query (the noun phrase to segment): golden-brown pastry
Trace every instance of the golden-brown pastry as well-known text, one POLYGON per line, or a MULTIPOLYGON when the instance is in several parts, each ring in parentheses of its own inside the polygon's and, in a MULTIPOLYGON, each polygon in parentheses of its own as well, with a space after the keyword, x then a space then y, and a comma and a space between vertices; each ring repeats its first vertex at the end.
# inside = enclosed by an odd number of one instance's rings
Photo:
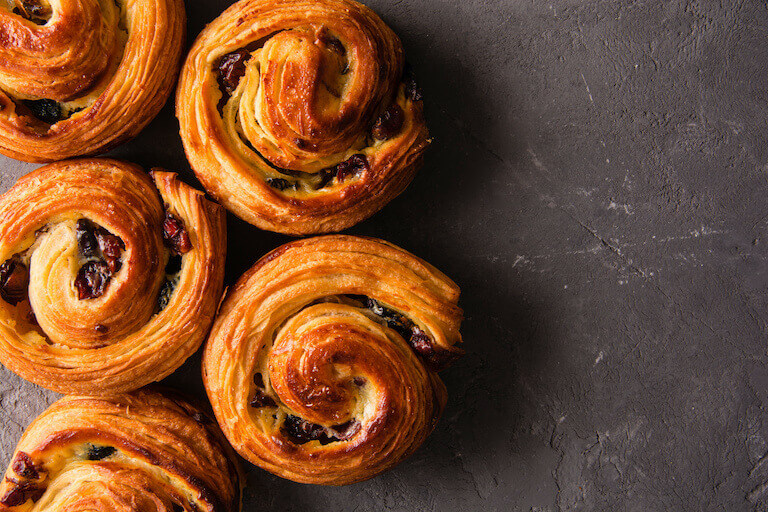
POLYGON ((66 397, 53 404, 29 426, 20 440, 0 488, 0 511, 5 512, 186 512, 237 512, 240 508, 240 475, 230 449, 214 422, 192 405, 173 395, 164 396, 157 391, 141 390, 133 393, 102 398, 66 397))
POLYGON ((186 19, 182 0, 12 0, 1 3, 0 11, 0 153, 21 160, 36 162, 46 162, 103 152, 135 136, 155 117, 170 94, 178 72, 185 35, 186 19))
POLYGON ((226 226, 223 208, 205 199, 204 194, 179 181, 175 174, 156 170, 149 175, 133 164, 108 159, 87 159, 53 163, 24 176, 0 200, 0 363, 34 383, 62 393, 99 394, 128 391, 162 378, 174 371, 199 347, 211 324, 221 297, 224 270, 226 226))
POLYGON ((344 229, 370 216, 405 189, 415 174, 429 141, 422 110, 421 93, 409 72, 404 72, 403 48, 398 38, 371 9, 351 0, 242 0, 234 4, 203 30, 189 53, 181 75, 176 106, 185 150, 191 165, 206 189, 234 214, 263 229, 292 234, 324 233, 344 229))
POLYGON ((229 441, 240 454, 253 463, 284 478, 305 483, 340 485, 365 480, 395 465, 421 445, 436 424, 446 401, 446 389, 436 372, 463 352, 453 345, 462 340, 459 331, 462 312, 457 306, 459 287, 434 267, 393 245, 373 239, 344 236, 325 236, 289 243, 264 256, 238 282, 225 298, 203 353, 203 379, 217 419, 229 441))

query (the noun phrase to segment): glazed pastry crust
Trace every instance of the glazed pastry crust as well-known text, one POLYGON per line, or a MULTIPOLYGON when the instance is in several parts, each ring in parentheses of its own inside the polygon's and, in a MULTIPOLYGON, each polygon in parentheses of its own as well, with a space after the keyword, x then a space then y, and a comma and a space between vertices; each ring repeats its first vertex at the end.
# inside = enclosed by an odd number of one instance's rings
POLYGON ((404 56, 400 40, 371 9, 350 0, 241 0, 233 5, 203 30, 191 49, 181 73, 176 108, 186 155, 203 186, 229 210, 259 228, 290 234, 325 233, 344 229, 370 216, 403 191, 419 167, 430 138, 423 117, 421 98, 410 75, 404 74, 404 56), (243 62, 230 68, 242 72, 242 78, 230 80, 231 95, 222 88, 222 64, 240 50, 243 62), (373 129, 383 114, 389 121, 382 129, 373 129))
POLYGON ((9 512, 82 510, 112 512, 177 512, 186 511, 233 512, 240 509, 240 474, 229 447, 213 421, 195 407, 173 394, 147 390, 102 398, 66 397, 53 404, 29 426, 20 440, 0 488, 0 511, 9 512))
POLYGON ((419 447, 434 427, 446 402, 446 390, 436 371, 463 352, 453 345, 461 341, 459 330, 462 312, 457 306, 459 288, 437 269, 398 247, 379 240, 338 235, 306 239, 284 245, 259 260, 228 293, 207 342, 203 358, 203 380, 218 421, 233 447, 249 461, 279 476, 302 483, 340 485, 363 481, 393 466, 419 447), (410 334, 420 332, 428 346, 416 349, 410 334), (301 438, 302 431, 314 433, 314 439, 301 438))
POLYGON ((182 0, 54 0, 39 0, 28 2, 44 13, 37 23, 23 15, 27 2, 15 0, 17 14, 4 7, 0 8, 0 152, 16 159, 34 162, 50 162, 75 156, 101 153, 135 136, 155 117, 170 94, 177 76, 185 37, 186 17, 182 0), (51 100, 48 108, 61 109, 61 120, 51 123, 52 119, 42 120, 29 106, 40 100, 51 100))
POLYGON ((0 361, 11 370, 34 383, 61 393, 98 395, 133 390, 169 375, 199 348, 212 322, 222 293, 226 240, 224 208, 205 199, 204 194, 179 181, 174 173, 156 170, 150 176, 133 164, 108 159, 84 159, 51 164, 26 175, 0 199, 0 262, 19 256, 29 269, 28 297, 15 305, 0 299, 0 361), (125 246, 121 256, 121 265, 100 297, 79 299, 76 280, 83 263, 75 229, 76 221, 85 218, 121 238, 125 246), (172 256, 163 239, 165 209, 184 223, 192 248, 184 254, 166 307, 158 312, 158 297, 167 279, 166 264, 172 256))

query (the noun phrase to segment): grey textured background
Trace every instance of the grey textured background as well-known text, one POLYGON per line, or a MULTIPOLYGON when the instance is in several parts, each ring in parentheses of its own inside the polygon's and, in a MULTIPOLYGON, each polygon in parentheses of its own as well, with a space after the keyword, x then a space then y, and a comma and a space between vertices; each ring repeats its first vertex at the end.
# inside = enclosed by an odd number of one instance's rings
MULTIPOLYGON (((404 194, 371 219, 347 232, 386 238, 435 264, 461 284, 466 357, 444 374, 451 398, 437 431, 413 457, 395 469, 368 482, 342 488, 313 487, 287 482, 249 465, 245 510, 342 511, 768 510, 768 355, 766 349, 768 290, 768 83, 768 11, 763 1, 594 1, 376 0, 369 3, 401 37, 425 93, 428 119, 435 141, 423 170, 404 194)), ((2 370, 0 386, 2 464, 6 464, 22 429, 56 397, 2 370)), ((170 105, 138 138, 112 153, 148 167, 158 165, 177 170, 192 184, 170 105)), ((230 283, 261 255, 289 238, 261 232, 231 217, 228 274, 230 283)), ((190 39, 230 2, 188 0, 190 39)), ((197 356, 168 380, 171 385, 201 393, 197 356)), ((37 166, 1 159, 3 188, 37 166)))

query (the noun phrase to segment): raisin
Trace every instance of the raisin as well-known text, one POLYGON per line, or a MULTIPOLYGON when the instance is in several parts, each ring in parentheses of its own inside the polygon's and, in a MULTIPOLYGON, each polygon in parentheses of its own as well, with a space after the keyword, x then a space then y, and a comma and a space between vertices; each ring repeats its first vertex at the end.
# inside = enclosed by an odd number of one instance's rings
POLYGON ((26 453, 20 450, 12 462, 12 470, 18 475, 24 478, 34 480, 39 478, 39 473, 30 456, 26 453))
POLYGON ((54 124, 62 118, 62 110, 60 104, 54 100, 46 99, 42 99, 38 100, 22 100, 24 104, 28 107, 35 117, 48 124, 54 124))
POLYGON ((253 381, 255 385, 261 388, 265 388, 263 377, 261 373, 255 373, 253 377, 253 381))
POLYGON ((100 227, 94 232, 100 249, 112 273, 116 273, 121 268, 122 264, 120 259, 125 246, 121 238, 100 227))
POLYGON ((272 407, 276 405, 276 403, 273 398, 266 394, 264 390, 260 388, 256 388, 253 398, 249 402, 250 407, 257 408, 268 407, 272 407))
POLYGON ((417 354, 424 356, 429 356, 434 352, 431 338, 423 331, 419 328, 415 326, 408 341, 411 346, 417 354))
POLYGON ((335 178, 340 182, 342 182, 349 177, 361 173, 369 168, 367 158, 362 154, 355 154, 346 160, 332 167, 322 169, 320 172, 321 179, 317 189, 323 188, 335 178))
POLYGON ((38 501, 42 496, 45 492, 45 488, 32 487, 27 489, 25 493, 27 498, 32 500, 34 502, 38 501))
POLYGON ((329 48, 336 52, 342 56, 346 56, 346 50, 344 46, 338 38, 328 35, 325 31, 319 36, 319 40, 329 48))
POLYGON ((187 232, 182 221, 172 214, 166 211, 163 227, 163 238, 165 245, 177 254, 183 254, 191 250, 192 245, 187 232))
POLYGON ((217 67, 219 75, 218 82, 222 91, 228 95, 230 95, 234 92, 245 73, 245 64, 251 57, 251 53, 244 49, 240 49, 225 55, 221 58, 217 67))
POLYGON ((24 503, 27 499, 25 495, 25 490, 22 486, 18 485, 8 490, 0 499, 0 504, 1 504, 7 507, 12 507, 20 505, 24 503))
POLYGON ((97 226, 88 219, 78 219, 75 231, 79 249, 82 255, 87 258, 103 257, 112 273, 118 272, 122 265, 121 259, 122 251, 126 248, 124 242, 117 236, 105 229, 97 226))
POLYGON ((175 280, 166 280, 161 287, 160 292, 158 298, 158 312, 162 311, 169 303, 176 284, 175 280))
POLYGON ((344 181, 347 177, 359 174, 368 169, 368 163, 366 157, 361 154, 355 154, 345 161, 338 164, 336 176, 339 182, 344 181))
POLYGON ((75 232, 80 252, 85 258, 98 257, 98 250, 99 246, 94 233, 95 227, 92 222, 86 219, 79 219, 76 224, 75 232))
POLYGON ((111 279, 111 273, 108 265, 103 261, 90 261, 81 267, 75 280, 75 287, 77 288, 79 300, 97 298, 103 295, 108 286, 111 279))
POLYGON ((20 505, 24 503, 28 500, 36 501, 40 499, 44 493, 45 489, 37 487, 34 482, 23 482, 17 483, 10 489, 5 494, 0 500, 0 504, 8 507, 12 507, 20 505))
POLYGON ((365 297, 365 307, 372 311, 375 315, 380 316, 384 316, 385 309, 379 302, 369 297, 365 297))
POLYGON ((267 178, 266 181, 269 186, 278 190, 282 191, 288 189, 297 189, 296 183, 289 182, 288 180, 280 178, 267 178))
POLYGON ((90 445, 86 454, 86 459, 91 461, 95 461, 104 459, 111 456, 117 451, 116 448, 109 446, 104 446, 90 445))
POLYGON ((103 334, 109 331, 109 327, 103 324, 96 324, 94 328, 97 333, 103 334))
POLYGON ((29 276, 27 267, 15 257, 4 262, 0 267, 0 297, 8 303, 14 306, 26 298, 27 291, 29 283, 29 276))
POLYGON ((360 377, 355 377, 353 380, 353 382, 356 386, 361 387, 365 385, 366 381, 364 378, 360 377))
POLYGON ((400 106, 394 103, 388 107, 375 122, 372 129, 372 134, 375 139, 380 140, 386 140, 391 138, 397 134, 402 128, 404 120, 404 113, 400 106))
POLYGON ((427 367, 433 370, 438 371, 447 367, 459 357, 459 354, 444 349, 435 345, 429 335, 418 327, 413 327, 412 335, 408 341, 414 352, 422 358, 427 367))
POLYGON ((366 307, 372 311, 376 315, 384 319, 388 326, 399 334, 406 340, 410 339, 413 325, 407 318, 393 310, 385 307, 375 300, 367 297, 366 302, 366 307))
POLYGON ((326 430, 323 426, 315 424, 293 415, 288 415, 283 425, 282 431, 290 440, 296 444, 303 444, 317 439, 322 445, 339 440, 333 436, 329 436, 326 430))
POLYGON ((176 254, 170 256, 165 268, 165 274, 174 274, 178 273, 181 269, 182 263, 182 259, 180 255, 174 255, 176 254))

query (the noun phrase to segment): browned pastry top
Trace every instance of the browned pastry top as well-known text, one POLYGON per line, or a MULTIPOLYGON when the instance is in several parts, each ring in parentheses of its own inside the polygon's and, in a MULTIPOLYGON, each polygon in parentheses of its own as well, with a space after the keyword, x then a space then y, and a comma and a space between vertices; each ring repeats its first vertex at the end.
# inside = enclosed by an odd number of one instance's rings
POLYGON ((429 142, 422 112, 421 93, 405 67, 402 46, 396 35, 369 8, 350 0, 240 0, 203 30, 186 59, 177 94, 177 114, 188 159, 206 189, 237 215, 260 228, 292 234, 320 233, 344 229, 373 214, 408 185, 421 161, 422 154, 429 142))
POLYGON ((5 512, 201 512, 237 512, 240 508, 240 474, 229 447, 212 419, 182 399, 171 395, 165 396, 155 391, 142 390, 134 393, 101 398, 66 397, 53 404, 28 427, 18 445, 0 487, 0 511, 5 512))
POLYGON ((174 173, 155 170, 151 177, 133 164, 107 159, 72 160, 48 165, 20 179, 0 200, 0 361, 21 376, 47 388, 66 393, 98 394, 134 389, 168 375, 199 347, 213 319, 222 289, 226 231, 223 209, 177 179, 174 173))
POLYGON ((253 463, 284 478, 307 483, 340 485, 365 480, 398 463, 420 446, 437 422, 446 401, 446 390, 437 373, 463 352, 457 348, 461 310, 456 306, 460 289, 436 268, 401 249, 379 240, 345 236, 327 236, 298 241, 282 246, 258 261, 238 282, 225 298, 203 354, 203 379, 216 416, 227 438, 241 455, 253 463))
POLYGON ((176 0, 11 0, 12 7, 0 7, 0 153, 22 160, 43 162, 102 152, 137 134, 159 111, 172 89, 180 63, 186 23, 183 1, 176 0))

